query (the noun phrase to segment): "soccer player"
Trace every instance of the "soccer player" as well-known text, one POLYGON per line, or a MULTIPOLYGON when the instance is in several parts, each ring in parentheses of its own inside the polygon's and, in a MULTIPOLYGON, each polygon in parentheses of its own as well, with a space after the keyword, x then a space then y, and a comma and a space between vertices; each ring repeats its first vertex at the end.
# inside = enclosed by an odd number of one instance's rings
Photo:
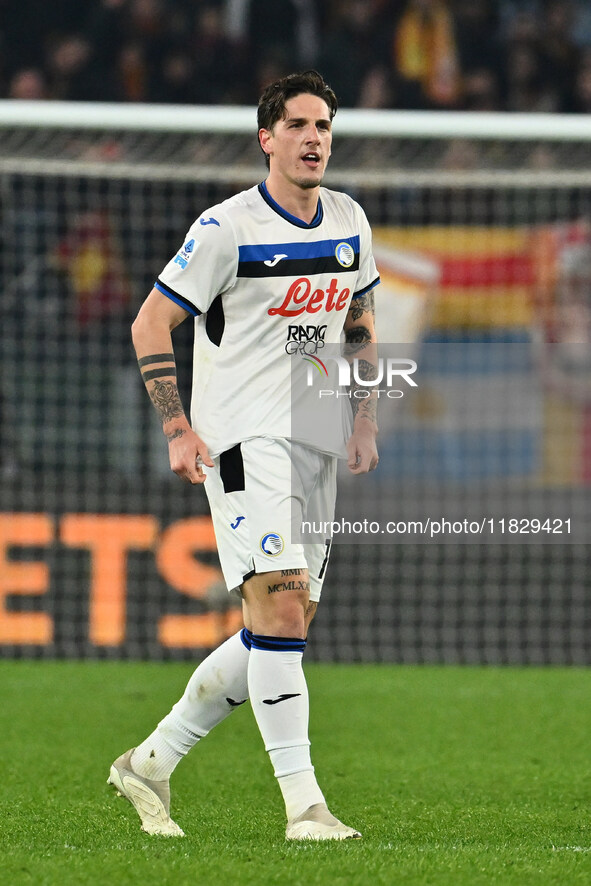
POLYGON ((346 447, 313 446, 291 413, 290 366, 307 352, 306 343, 339 342, 342 331, 351 353, 361 353, 371 379, 371 353, 375 343, 373 289, 379 281, 371 249, 371 230, 361 207, 346 195, 320 187, 330 154, 337 97, 316 71, 288 75, 264 89, 258 108, 258 138, 269 169, 266 181, 206 210, 192 225, 179 250, 164 269, 133 323, 133 339, 142 375, 168 441, 171 470, 193 485, 205 482, 223 574, 229 589, 241 589, 245 627, 218 647, 196 668, 181 699, 143 742, 114 761, 108 780, 134 805, 146 833, 184 835, 171 818, 169 780, 176 765, 198 741, 249 698, 285 802, 288 840, 356 839, 361 834, 332 816, 313 772, 308 735, 309 698, 301 661, 308 629, 318 606, 331 540, 305 543, 292 540, 292 519, 313 513, 334 514, 336 459, 344 454, 354 475, 366 472, 377 466, 375 399, 353 399, 353 426, 346 447), (196 320, 191 424, 187 419, 178 394, 171 331, 190 315, 196 320))

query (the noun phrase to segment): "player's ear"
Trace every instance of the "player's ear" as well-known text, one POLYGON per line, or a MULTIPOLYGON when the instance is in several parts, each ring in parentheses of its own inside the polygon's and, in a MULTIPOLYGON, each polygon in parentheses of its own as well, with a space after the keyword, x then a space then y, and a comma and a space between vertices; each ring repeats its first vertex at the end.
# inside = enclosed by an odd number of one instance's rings
POLYGON ((272 134, 271 130, 261 128, 258 134, 259 138, 259 142, 263 152, 269 156, 271 153, 271 148, 272 134))

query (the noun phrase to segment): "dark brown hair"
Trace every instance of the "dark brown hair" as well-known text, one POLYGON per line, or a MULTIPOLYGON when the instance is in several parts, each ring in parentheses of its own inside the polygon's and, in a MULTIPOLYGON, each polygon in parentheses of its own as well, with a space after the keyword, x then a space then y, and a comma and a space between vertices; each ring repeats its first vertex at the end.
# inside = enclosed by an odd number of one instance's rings
MULTIPOLYGON (((328 105, 330 121, 335 116, 338 106, 337 96, 316 70, 308 70, 303 72, 290 74, 268 85, 263 92, 259 100, 257 113, 258 129, 264 129, 271 130, 275 123, 284 118, 286 114, 286 102, 292 98, 302 94, 310 94, 321 98, 328 105)), ((270 160, 266 154, 267 166, 270 160)))

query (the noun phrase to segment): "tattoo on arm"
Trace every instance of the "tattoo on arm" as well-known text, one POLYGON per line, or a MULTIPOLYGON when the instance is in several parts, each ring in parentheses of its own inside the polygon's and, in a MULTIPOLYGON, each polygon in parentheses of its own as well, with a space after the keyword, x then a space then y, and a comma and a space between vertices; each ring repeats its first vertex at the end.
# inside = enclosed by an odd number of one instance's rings
POLYGON ((146 366, 163 362, 173 362, 174 364, 175 358, 174 353, 160 353, 146 356, 138 359, 138 364, 140 369, 146 366))
POLYGON ((377 423, 377 400, 373 393, 373 388, 363 384, 363 381, 374 381, 377 377, 377 369, 375 365, 367 360, 359 359, 357 362, 357 369, 353 376, 350 387, 351 393, 351 402, 354 420, 358 415, 377 423), (368 392, 368 396, 360 397, 356 396, 358 391, 368 392))
POLYGON ((359 415, 361 418, 366 418, 376 424, 377 424, 377 399, 373 398, 367 398, 363 400, 352 398, 352 407, 354 419, 359 415))
POLYGON ((163 424, 175 417, 184 415, 184 410, 180 398, 176 384, 173 382, 156 380, 154 385, 149 391, 149 395, 163 424))
POLYGON ((364 349, 371 340, 371 334, 368 328, 364 326, 356 326, 345 331, 345 344, 343 349, 343 353, 345 357, 353 355, 364 349))
POLYGON ((145 383, 153 379, 163 377, 176 377, 177 374, 175 366, 171 367, 164 367, 156 369, 142 371, 142 377, 145 383))
POLYGON ((174 353, 159 353, 146 356, 138 359, 138 363, 144 383, 159 377, 176 377, 176 369, 174 353), (170 363, 170 366, 160 366, 157 368, 143 368, 146 367, 151 367, 162 363, 170 363))
POLYGON ((176 439, 181 437, 185 435, 186 431, 182 428, 178 428, 169 434, 164 435, 169 443, 176 439))
MULTIPOLYGON (((361 359, 356 360, 357 368, 353 374, 354 378, 353 384, 358 384, 355 380, 355 376, 361 381, 374 381, 378 376, 377 368, 374 364, 367 360, 361 359)), ((367 389, 367 385, 366 387, 363 389, 367 389)))
POLYGON ((352 300, 349 310, 352 322, 357 320, 366 312, 370 312, 373 316, 375 313, 375 303, 373 290, 370 290, 369 292, 352 300))
MULTIPOLYGON (((167 381, 163 379, 172 378, 176 380, 177 373, 175 362, 175 356, 173 352, 149 354, 138 359, 138 365, 141 371, 142 379, 146 385, 151 381, 155 382, 148 392, 151 399, 163 424, 175 417, 184 415, 184 411, 177 388, 176 381, 167 381), (143 368, 152 367, 162 363, 172 364, 155 368, 143 368)), ((178 429, 166 436, 169 442, 183 435, 186 431, 178 429)))

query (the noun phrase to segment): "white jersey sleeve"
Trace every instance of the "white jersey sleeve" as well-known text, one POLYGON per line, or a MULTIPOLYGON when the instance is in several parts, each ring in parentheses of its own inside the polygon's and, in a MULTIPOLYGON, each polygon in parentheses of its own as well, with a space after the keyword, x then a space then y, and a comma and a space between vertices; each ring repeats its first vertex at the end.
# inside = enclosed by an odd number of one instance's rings
POLYGON ((380 281, 379 275, 372 252, 372 234, 370 226, 364 211, 357 203, 356 205, 359 222, 359 234, 360 238, 359 259, 359 272, 356 286, 353 296, 354 299, 360 297, 376 286, 380 281))
POLYGON ((214 207, 212 211, 207 211, 193 223, 176 255, 169 261, 156 281, 155 287, 194 316, 207 312, 215 298, 229 289, 235 281, 238 264, 238 249, 232 224, 223 212, 216 211, 220 207, 214 207))

